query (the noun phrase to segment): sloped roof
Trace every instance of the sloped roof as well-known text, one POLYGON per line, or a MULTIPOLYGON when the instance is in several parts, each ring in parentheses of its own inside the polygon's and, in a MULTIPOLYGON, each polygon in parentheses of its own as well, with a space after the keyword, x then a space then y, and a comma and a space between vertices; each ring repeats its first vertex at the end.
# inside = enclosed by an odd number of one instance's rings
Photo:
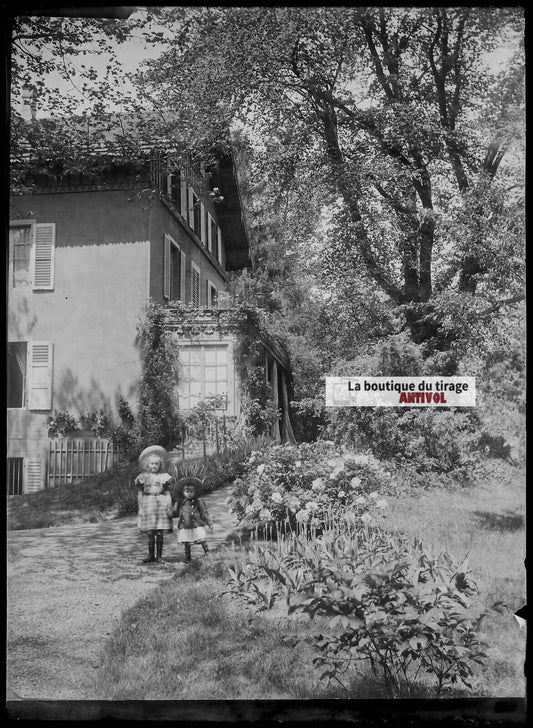
MULTIPOLYGON (((106 156, 147 158, 154 149, 164 153, 181 152, 185 147, 184 143, 174 137, 172 119, 166 119, 165 123, 154 114, 144 114, 140 116, 114 113, 99 117, 81 116, 69 120, 70 130, 78 135, 78 143, 90 157, 106 156), (157 132, 153 131, 155 125, 157 132)), ((230 272, 251 266, 249 238, 243 212, 238 174, 232 150, 227 145, 211 147, 210 152, 216 164, 210 167, 208 182, 212 190, 218 187, 220 191, 220 197, 216 203, 217 220, 225 243, 226 257, 226 267, 230 272)), ((42 123, 53 125, 54 119, 44 119, 25 123, 30 125, 42 123)), ((31 163, 32 151, 28 145, 24 157, 31 163)))

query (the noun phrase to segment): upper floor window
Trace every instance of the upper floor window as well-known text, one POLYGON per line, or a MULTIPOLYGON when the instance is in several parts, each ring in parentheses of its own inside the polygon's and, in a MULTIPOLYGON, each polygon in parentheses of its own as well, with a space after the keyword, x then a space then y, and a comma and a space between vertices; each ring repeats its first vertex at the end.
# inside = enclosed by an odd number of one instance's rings
POLYGON ((35 290, 52 290, 54 286, 55 228, 55 223, 38 224, 31 221, 17 221, 10 224, 9 233, 9 270, 10 288, 31 288, 35 290))
POLYGON ((164 241, 164 297, 168 300, 179 300, 185 303, 186 255, 181 250, 178 244, 169 235, 165 234, 164 241))
POLYGON ((33 227, 30 225, 10 226, 9 235, 11 258, 11 287, 29 287, 31 284, 30 272, 31 268, 31 253, 33 237, 33 227))

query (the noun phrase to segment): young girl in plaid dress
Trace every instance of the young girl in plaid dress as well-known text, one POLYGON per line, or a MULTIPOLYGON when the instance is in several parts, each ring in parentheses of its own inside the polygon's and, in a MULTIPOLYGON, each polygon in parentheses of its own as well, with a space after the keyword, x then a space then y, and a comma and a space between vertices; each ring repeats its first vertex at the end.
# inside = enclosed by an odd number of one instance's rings
POLYGON ((203 482, 197 478, 190 477, 181 479, 177 482, 176 490, 178 497, 173 513, 178 519, 178 543, 183 543, 185 548, 185 558, 186 562, 191 562, 191 545, 195 543, 202 546, 205 553, 209 551, 206 539, 206 525, 212 532, 212 523, 205 502, 199 497, 203 491, 203 482))
POLYGON ((143 470, 135 480, 138 490, 138 526, 141 532, 147 533, 148 545, 148 556, 142 563, 161 562, 162 558, 164 533, 173 531, 172 518, 172 501, 170 489, 172 478, 165 470, 166 451, 161 446, 152 446, 145 449, 139 457, 139 462, 143 470))

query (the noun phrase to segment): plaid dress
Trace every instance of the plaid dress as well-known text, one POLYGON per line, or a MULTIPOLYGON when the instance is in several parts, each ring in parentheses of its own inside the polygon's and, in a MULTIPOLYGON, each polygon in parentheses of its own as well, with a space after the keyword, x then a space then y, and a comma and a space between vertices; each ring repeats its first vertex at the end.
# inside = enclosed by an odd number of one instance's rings
POLYGON ((171 499, 170 498, 170 485, 172 478, 168 473, 140 473, 134 481, 143 494, 141 507, 138 520, 138 528, 143 532, 154 530, 160 530, 172 532, 173 528, 173 523, 170 514, 171 499))

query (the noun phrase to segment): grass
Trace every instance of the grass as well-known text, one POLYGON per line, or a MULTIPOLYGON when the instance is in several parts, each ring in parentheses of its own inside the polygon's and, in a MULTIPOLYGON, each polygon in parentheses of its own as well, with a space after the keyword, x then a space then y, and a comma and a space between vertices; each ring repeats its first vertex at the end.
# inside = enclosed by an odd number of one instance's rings
MULTIPOLYGON (((230 597, 216 598, 224 590, 223 573, 233 557, 221 551, 193 563, 123 615, 122 622, 105 647, 102 668, 96 677, 102 699, 263 699, 347 697, 341 687, 321 682, 311 663, 313 655, 305 644, 296 649, 283 645, 282 637, 291 632, 304 635, 309 627, 305 622, 287 621, 278 611, 255 613, 230 597)), ((474 486, 426 490, 422 493, 390 497, 384 525, 422 539, 426 547, 437 552, 444 549, 458 560, 467 555, 480 591, 480 596, 487 608, 499 600, 507 605, 501 613, 495 613, 483 623, 484 640, 489 644, 490 663, 476 674, 471 693, 457 692, 453 695, 520 697, 525 693, 524 674, 525 634, 512 614, 525 603, 525 474, 522 469, 494 460, 491 471, 478 472, 474 486)), ((8 523, 10 529, 34 528, 96 521, 119 516, 121 506, 132 496, 128 484, 138 471, 137 464, 117 466, 113 471, 81 484, 60 487, 10 499, 8 523)), ((382 687, 363 671, 346 685, 350 697, 385 697, 382 687)))
POLYGON ((526 602, 525 565, 525 471, 500 461, 490 463, 491 471, 478 474, 475 487, 451 490, 435 490, 421 495, 389 499, 388 526, 419 538, 434 552, 447 551, 460 560, 465 556, 476 580, 484 606, 490 607, 497 602, 503 602, 506 606, 501 613, 496 613, 483 622, 483 638, 488 644, 489 664, 478 676, 473 685, 473 694, 477 696, 523 696, 525 691, 524 676, 525 634, 512 614, 526 602))
MULTIPOLYGON (((301 637, 321 626, 287 619, 279 608, 257 613, 232 597, 218 598, 225 587, 221 576, 233 559, 232 553, 220 551, 194 563, 125 614, 121 625, 106 645, 98 689, 103 699, 232 699, 385 698, 384 688, 364 668, 346 678, 341 676, 346 688, 321 680, 312 663, 313 654, 304 642, 295 649, 283 645, 282 638, 292 633, 301 637)), ((421 495, 389 499, 386 526, 420 537, 433 551, 446 550, 458 559, 469 553, 469 563, 477 579, 481 598, 487 607, 500 600, 508 606, 484 621, 483 636, 488 644, 489 663, 475 674, 471 692, 462 687, 447 691, 442 697, 522 697, 525 692, 523 669, 526 637, 512 614, 525 600, 524 570, 525 538, 524 526, 525 482, 523 471, 502 463, 490 477, 480 474, 476 487, 440 490, 421 495)))
POLYGON ((123 463, 116 466, 112 470, 79 483, 59 486, 34 493, 10 497, 8 503, 8 529, 13 530, 31 529, 101 521, 109 518, 120 517, 128 512, 130 503, 136 506, 136 489, 131 485, 138 472, 138 463, 123 463))
POLYGON ((296 627, 286 621, 255 614, 243 608, 241 602, 217 596, 225 589, 221 578, 225 561, 213 553, 201 562, 195 562, 177 577, 163 585, 125 614, 119 627, 105 647, 105 657, 97 682, 97 694, 107 700, 151 700, 308 699, 318 697, 343 697, 337 688, 321 684, 310 668, 312 655, 305 645, 299 651, 283 644, 281 639, 296 627))

